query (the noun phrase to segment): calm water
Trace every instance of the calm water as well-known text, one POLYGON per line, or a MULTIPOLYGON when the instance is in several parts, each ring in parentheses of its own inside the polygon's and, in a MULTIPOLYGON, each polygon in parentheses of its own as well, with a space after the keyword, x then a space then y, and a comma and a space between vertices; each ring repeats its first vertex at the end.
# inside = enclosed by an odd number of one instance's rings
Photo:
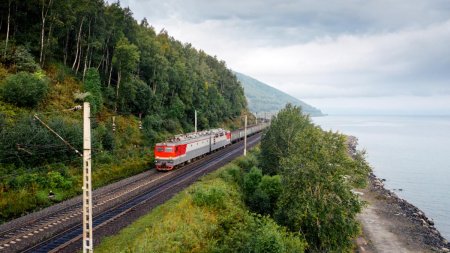
POLYGON ((437 228, 446 239, 450 239, 450 116, 431 117, 399 116, 327 116, 312 118, 315 123, 319 125, 325 130, 337 131, 358 137, 359 141, 359 148, 367 149, 367 159, 373 168, 375 174, 380 178, 386 179, 385 186, 389 189, 403 189, 403 191, 395 190, 397 195, 418 207, 429 217, 434 219, 437 228))

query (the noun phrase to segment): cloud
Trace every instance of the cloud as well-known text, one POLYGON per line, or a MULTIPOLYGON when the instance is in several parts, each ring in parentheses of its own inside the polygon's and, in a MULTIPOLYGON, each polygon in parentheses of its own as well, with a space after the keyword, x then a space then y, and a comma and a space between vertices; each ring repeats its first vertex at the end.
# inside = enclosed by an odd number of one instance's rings
POLYGON ((228 66, 237 71, 247 74, 299 98, 316 99, 348 98, 421 97, 430 99, 438 95, 450 95, 450 27, 450 2, 445 0, 425 1, 389 1, 385 0, 369 1, 352 0, 348 1, 264 0, 253 0, 233 2, 223 0, 209 1, 205 0, 187 1, 176 0, 156 1, 130 0, 120 2, 124 6, 129 5, 137 18, 141 19, 145 16, 158 32, 163 27, 176 39, 187 42, 227 62, 228 66))
POLYGON ((419 95, 450 94, 450 49, 447 45, 450 41, 450 21, 432 25, 426 28, 373 35, 343 35, 334 39, 330 38, 320 39, 307 43, 286 47, 247 49, 241 60, 236 63, 239 70, 259 76, 269 83, 279 85, 284 91, 305 97, 358 96, 411 95, 419 95))

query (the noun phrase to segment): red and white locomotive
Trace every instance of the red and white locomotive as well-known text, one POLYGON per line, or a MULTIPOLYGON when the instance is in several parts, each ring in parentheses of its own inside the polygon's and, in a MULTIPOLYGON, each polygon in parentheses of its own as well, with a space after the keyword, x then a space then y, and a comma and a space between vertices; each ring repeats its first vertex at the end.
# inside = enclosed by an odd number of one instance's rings
POLYGON ((155 166, 157 170, 162 171, 172 170, 174 168, 189 162, 193 159, 209 153, 213 151, 231 144, 231 132, 223 129, 212 129, 195 133, 191 133, 173 136, 173 138, 163 143, 157 143, 154 150, 155 160, 155 166))

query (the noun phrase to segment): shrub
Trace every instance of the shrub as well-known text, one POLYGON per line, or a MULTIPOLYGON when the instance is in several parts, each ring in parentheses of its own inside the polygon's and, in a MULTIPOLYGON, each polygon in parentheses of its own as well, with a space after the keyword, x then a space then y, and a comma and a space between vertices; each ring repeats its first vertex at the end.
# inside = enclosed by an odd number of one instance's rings
POLYGON ((31 107, 35 106, 44 98, 48 91, 48 86, 46 80, 43 78, 39 78, 29 73, 25 72, 20 72, 17 74, 6 77, 4 85, 0 88, 0 94, 3 100, 9 103, 14 104, 18 106, 31 107))
POLYGON ((63 177, 59 172, 55 171, 51 171, 47 173, 48 188, 53 189, 59 188, 66 189, 70 189, 72 186, 72 181, 69 180, 63 177))
POLYGON ((241 157, 236 160, 236 164, 246 172, 249 172, 251 168, 252 168, 258 165, 258 162, 254 154, 249 154, 246 156, 241 157))
MULTIPOLYGON (((47 162, 55 162, 76 159, 80 157, 76 154, 56 137, 47 129, 28 115, 24 115, 18 119, 12 124, 7 124, 4 131, 0 131, 0 159, 8 159, 7 162, 28 166, 32 166, 44 164, 47 162), (19 151, 17 145, 22 148, 19 151), (15 160, 10 158, 15 156, 15 160)), ((61 136, 76 148, 81 151, 82 145, 82 130, 80 126, 77 122, 71 122, 60 117, 56 117, 49 119, 44 119, 50 127, 56 131, 61 136)), ((94 148, 99 144, 93 138, 93 146, 94 148)))
POLYGON ((226 194, 222 189, 218 187, 212 188, 203 188, 197 187, 192 193, 193 203, 199 206, 206 206, 220 209, 224 207, 224 199, 226 194))
POLYGON ((244 198, 246 203, 251 210, 260 214, 273 215, 275 210, 277 201, 282 191, 281 177, 277 175, 275 176, 262 175, 262 171, 254 166, 243 178, 243 186, 244 198))
POLYGON ((173 133, 174 133, 180 128, 179 123, 178 121, 171 119, 166 119, 164 123, 164 127, 168 132, 173 133))
POLYGON ((0 54, 0 62, 5 65, 17 71, 23 71, 34 72, 40 69, 39 65, 35 62, 34 58, 28 51, 25 47, 21 46, 16 46, 12 45, 8 47, 7 53, 3 55, 5 42, 1 41, 0 45, 2 45, 1 50, 2 54, 0 54))
POLYGON ((233 163, 232 163, 228 165, 227 165, 226 169, 220 174, 221 178, 227 182, 232 182, 236 183, 241 186, 243 183, 243 173, 241 168, 233 163))
POLYGON ((246 196, 249 196, 253 194, 258 187, 259 183, 261 182, 262 176, 262 171, 259 169, 255 167, 253 167, 250 171, 249 173, 245 174, 244 179, 243 189, 246 196))
POLYGON ((91 68, 87 70, 87 71, 83 86, 85 92, 89 92, 89 94, 85 99, 85 101, 90 103, 91 105, 91 111, 92 115, 94 115, 101 110, 103 105, 103 101, 101 89, 101 84, 100 77, 98 72, 95 68, 91 68))

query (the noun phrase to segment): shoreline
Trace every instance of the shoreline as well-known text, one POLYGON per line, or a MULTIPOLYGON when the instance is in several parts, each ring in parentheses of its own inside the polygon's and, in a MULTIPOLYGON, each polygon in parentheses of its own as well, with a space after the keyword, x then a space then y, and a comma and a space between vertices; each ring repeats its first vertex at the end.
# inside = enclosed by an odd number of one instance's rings
MULTIPOLYGON (((434 225, 433 219, 427 217, 423 211, 406 200, 401 198, 394 192, 385 188, 384 183, 385 179, 379 178, 374 174, 372 169, 368 176, 368 185, 363 189, 358 189, 355 193, 359 195, 361 199, 367 203, 359 217, 363 232, 361 237, 356 240, 358 248, 357 252, 450 252, 450 243, 441 234, 434 225)), ((347 134, 347 144, 349 156, 353 157, 357 154, 358 138, 347 134)))
POLYGON ((360 217, 360 221, 362 224, 364 242, 358 244, 359 248, 358 252, 387 252, 387 250, 392 250, 391 252, 450 252, 450 244, 440 233, 434 226, 434 221, 426 216, 424 212, 407 201, 399 197, 392 191, 385 188, 383 183, 384 179, 379 179, 372 171, 369 175, 369 184, 360 194, 362 199, 368 203, 360 217))

